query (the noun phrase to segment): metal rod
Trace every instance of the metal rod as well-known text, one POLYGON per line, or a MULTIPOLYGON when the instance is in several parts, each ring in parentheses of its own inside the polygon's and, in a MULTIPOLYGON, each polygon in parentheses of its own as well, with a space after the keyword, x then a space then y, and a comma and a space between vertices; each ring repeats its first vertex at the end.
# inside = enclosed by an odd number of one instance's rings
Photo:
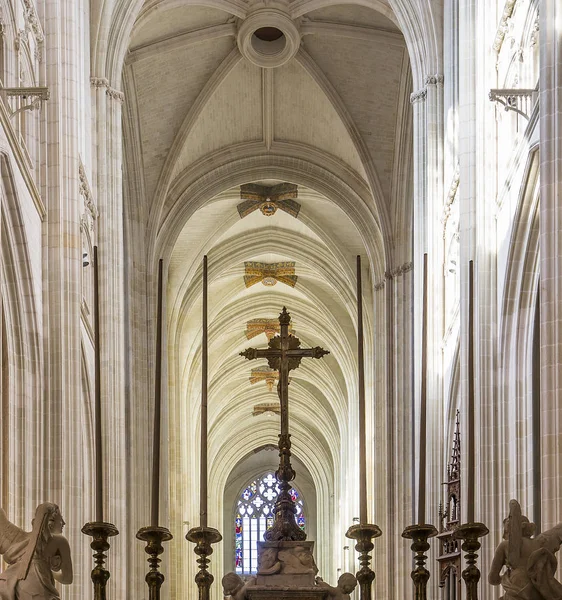
POLYGON ((467 484, 466 488, 467 492, 467 523, 474 522, 475 482, 475 415, 474 359, 474 268, 472 259, 469 264, 468 333, 468 395, 467 418, 467 484))
POLYGON ((364 525, 368 523, 367 508, 366 458, 366 420, 365 397, 364 356, 363 315, 362 284, 361 256, 357 255, 357 305, 358 327, 358 385, 359 407, 359 451, 360 459, 359 463, 360 471, 359 489, 360 503, 360 524, 364 525))
POLYGON ((207 487, 208 467, 207 460, 208 426, 207 417, 208 407, 208 310, 208 279, 207 256, 203 256, 203 299, 202 316, 203 322, 202 326, 203 330, 202 337, 202 382, 201 405, 201 458, 200 481, 200 528, 207 528, 207 487))
POLYGON ((103 487, 102 432, 101 396, 100 375, 101 371, 100 366, 100 346, 99 301, 99 282, 98 249, 95 245, 93 251, 94 289, 94 332, 95 354, 95 364, 94 385, 95 389, 94 410, 94 437, 95 459, 95 513, 97 522, 103 522, 103 487))
POLYGON ((425 523, 426 493, 426 429, 427 407, 427 319, 428 315, 427 306, 427 282, 428 278, 427 267, 427 254, 425 252, 423 260, 423 295, 422 318, 421 370, 420 411, 419 457, 418 522, 421 525, 425 523))
POLYGON ((158 527, 160 494, 160 458, 161 436, 161 395, 162 379, 161 375, 162 367, 162 337, 163 305, 163 259, 160 258, 158 268, 158 290, 157 313, 156 356, 155 374, 154 419, 153 446, 152 494, 151 511, 151 527, 158 527))

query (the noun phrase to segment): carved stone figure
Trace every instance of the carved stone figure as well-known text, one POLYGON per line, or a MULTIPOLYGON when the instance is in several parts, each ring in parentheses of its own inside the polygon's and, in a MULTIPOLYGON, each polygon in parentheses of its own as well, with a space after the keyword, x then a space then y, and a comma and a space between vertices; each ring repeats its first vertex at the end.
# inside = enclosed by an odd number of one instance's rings
POLYGON ((517 500, 510 500, 510 515, 504 521, 504 539, 497 548, 493 559, 488 578, 490 585, 502 585, 505 594, 499 600, 562 600, 562 585, 554 577, 557 565, 555 554, 559 549, 562 542, 562 523, 534 538, 535 525, 526 517, 521 514, 521 508, 517 500))
POLYGON ((63 584, 71 584, 73 579, 72 563, 68 540, 61 534, 65 524, 57 505, 50 503, 43 503, 37 507, 32 524, 32 531, 27 533, 7 520, 4 510, 0 508, 0 553, 9 567, 0 574, 0 600, 58 600, 60 596, 54 584, 55 579, 63 584))
POLYGON ((267 547, 258 553, 258 575, 272 575, 280 572, 281 568, 281 564, 277 557, 277 548, 271 547, 272 548, 267 547))
POLYGON ((327 590, 329 597, 335 600, 350 600, 350 595, 354 590, 357 584, 356 577, 351 573, 344 573, 339 577, 337 587, 333 587, 326 583, 320 578, 316 578, 316 584, 321 587, 327 590))
POLYGON ((233 572, 225 574, 222 579, 223 593, 225 597, 229 597, 233 600, 247 600, 247 589, 250 587, 255 586, 256 582, 256 577, 250 577, 246 582, 237 574, 233 572))
POLYGON ((315 575, 318 571, 312 553, 311 549, 303 545, 297 545, 296 547, 284 548, 279 551, 278 556, 282 564, 282 573, 287 574, 295 574, 310 573, 315 575))

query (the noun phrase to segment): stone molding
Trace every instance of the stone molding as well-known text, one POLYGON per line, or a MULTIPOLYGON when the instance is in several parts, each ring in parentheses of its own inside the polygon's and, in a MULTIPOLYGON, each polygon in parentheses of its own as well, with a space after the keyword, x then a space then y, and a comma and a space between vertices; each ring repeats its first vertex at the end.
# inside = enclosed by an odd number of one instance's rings
POLYGON ((93 220, 96 220, 99 215, 99 213, 95 203, 93 197, 86 173, 85 168, 81 160, 80 159, 79 166, 79 193, 83 196, 84 200, 84 205, 93 220))
POLYGON ((24 17, 26 22, 33 33, 35 38, 38 43, 44 43, 44 34, 42 26, 35 6, 33 0, 23 0, 24 10, 24 17))
POLYGON ((415 92, 411 93, 410 98, 410 103, 413 104, 421 101, 425 101, 427 94, 427 87, 431 85, 432 86, 438 86, 442 87, 444 83, 444 75, 440 74, 426 76, 423 88, 415 92))
POLYGON ((510 20, 517 0, 506 0, 504 7, 503 13, 499 23, 492 47, 495 52, 499 54, 507 31, 509 27, 510 20))
POLYGON ((446 200, 444 205, 442 221, 443 225, 443 231, 442 233, 444 241, 446 236, 447 223, 450 216, 452 207, 456 199, 460 180, 460 165, 457 163, 453 177, 446 200))
POLYGON ((374 290, 378 291, 384 288, 387 280, 392 280, 405 274, 409 272, 413 269, 413 262, 408 262, 392 269, 386 271, 383 279, 374 285, 374 290))
POLYGON ((95 88, 106 88, 106 95, 122 104, 124 101, 124 93, 110 86, 109 80, 106 78, 95 77, 91 77, 90 80, 91 85, 95 88))

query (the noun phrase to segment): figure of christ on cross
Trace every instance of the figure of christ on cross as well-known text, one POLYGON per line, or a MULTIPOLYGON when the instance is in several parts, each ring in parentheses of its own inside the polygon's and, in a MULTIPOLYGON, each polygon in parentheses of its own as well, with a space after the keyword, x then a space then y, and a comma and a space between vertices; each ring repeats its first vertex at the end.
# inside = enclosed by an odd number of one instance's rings
POLYGON ((277 388, 280 401, 281 419, 281 432, 279 436, 279 451, 280 463, 276 475, 280 490, 274 509, 275 518, 273 526, 264 534, 265 541, 302 541, 306 539, 306 533, 298 527, 295 516, 296 508, 290 494, 290 482, 296 477, 290 461, 291 453, 290 448, 288 392, 289 378, 289 372, 299 367, 302 357, 319 358, 330 353, 321 347, 307 348, 300 348, 300 339, 288 333, 291 317, 284 306, 283 310, 279 317, 280 333, 270 340, 267 349, 260 349, 250 348, 239 354, 250 360, 261 358, 266 358, 270 368, 279 372, 279 382, 277 388))

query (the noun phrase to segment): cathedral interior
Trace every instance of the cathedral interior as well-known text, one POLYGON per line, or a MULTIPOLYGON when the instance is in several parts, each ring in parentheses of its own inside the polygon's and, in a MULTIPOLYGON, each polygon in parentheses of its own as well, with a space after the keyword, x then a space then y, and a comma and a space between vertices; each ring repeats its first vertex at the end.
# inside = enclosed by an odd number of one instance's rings
MULTIPOLYGON (((3 522, 41 538, 34 514, 63 516, 74 569, 72 582, 39 599, 94 599, 92 538, 81 531, 87 523, 106 521, 118 530, 107 551, 108 599, 148 598, 146 552, 136 532, 152 523, 170 530, 161 558, 162 598, 196 598, 198 565, 189 533, 204 523, 221 534, 208 557, 212 600, 223 598, 221 579, 231 571, 246 581, 259 570, 257 544, 272 525, 281 483, 277 474, 285 415, 291 437, 291 497, 297 527, 314 543, 314 560, 321 578, 334 585, 343 573, 359 571, 359 553, 345 532, 366 520, 381 529, 372 550, 373 598, 413 600, 411 542, 401 534, 414 523, 429 523, 437 529, 427 553, 428 596, 445 600, 469 598, 461 574, 467 563, 454 532, 464 523, 483 523, 489 532, 478 540, 479 598, 493 600, 501 594, 498 559, 507 514, 536 540, 562 521, 562 215, 562 4, 553 0, 0 0, 0 352, 1 356, 0 499, 0 572, 11 565, 3 540, 3 522), (289 333, 306 349, 320 347, 330 352, 318 360, 304 359, 287 373, 263 356, 248 362, 240 352, 271 347, 283 336, 279 317, 285 307, 290 315, 289 333)), ((5 596, 0 575, 0 599, 19 600, 24 595, 5 596)), ((351 597, 369 600, 358 587, 351 597)))

